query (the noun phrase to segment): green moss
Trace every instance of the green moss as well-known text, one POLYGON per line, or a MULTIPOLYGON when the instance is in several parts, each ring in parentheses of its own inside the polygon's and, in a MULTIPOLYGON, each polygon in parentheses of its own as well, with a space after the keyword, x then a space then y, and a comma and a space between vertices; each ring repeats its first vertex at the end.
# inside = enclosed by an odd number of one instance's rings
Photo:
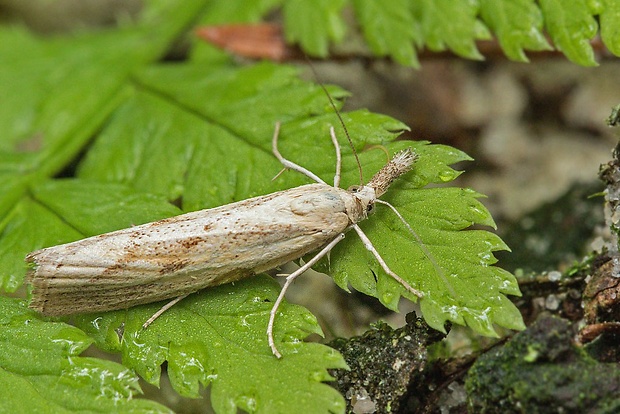
POLYGON ((578 413, 592 412, 601 413, 611 413, 620 411, 620 401, 617 396, 620 389, 620 372, 616 364, 608 364, 600 363, 590 357, 573 342, 574 333, 570 322, 556 317, 546 317, 540 319, 525 331, 517 334, 503 346, 493 350, 480 357, 470 370, 466 382, 469 410, 476 413, 547 413, 551 412, 578 413))

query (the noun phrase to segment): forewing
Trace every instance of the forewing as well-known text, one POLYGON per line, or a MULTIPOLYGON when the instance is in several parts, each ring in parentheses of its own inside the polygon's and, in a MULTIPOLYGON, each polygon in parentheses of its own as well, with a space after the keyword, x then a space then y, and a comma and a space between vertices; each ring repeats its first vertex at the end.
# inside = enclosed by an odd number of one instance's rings
POLYGON ((199 211, 78 241, 33 252, 25 259, 36 264, 28 277, 34 288, 31 307, 47 315, 56 315, 118 309, 179 296, 204 288, 236 280, 273 268, 300 257, 324 245, 348 227, 349 221, 345 211, 342 191, 325 185, 314 184, 250 199, 213 209, 199 211))

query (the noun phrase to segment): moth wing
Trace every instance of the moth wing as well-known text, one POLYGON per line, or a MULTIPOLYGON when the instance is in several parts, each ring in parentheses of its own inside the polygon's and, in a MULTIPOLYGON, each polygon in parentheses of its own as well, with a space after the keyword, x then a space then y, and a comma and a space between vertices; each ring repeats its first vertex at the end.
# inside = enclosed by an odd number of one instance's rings
POLYGON ((31 307, 46 315, 58 315, 119 309, 176 297, 210 286, 214 286, 247 277, 281 265, 319 248, 347 229, 350 223, 342 197, 347 193, 326 185, 312 184, 211 209, 194 212, 171 218, 36 251, 28 255, 25 261, 35 263, 27 278, 33 286, 31 307))

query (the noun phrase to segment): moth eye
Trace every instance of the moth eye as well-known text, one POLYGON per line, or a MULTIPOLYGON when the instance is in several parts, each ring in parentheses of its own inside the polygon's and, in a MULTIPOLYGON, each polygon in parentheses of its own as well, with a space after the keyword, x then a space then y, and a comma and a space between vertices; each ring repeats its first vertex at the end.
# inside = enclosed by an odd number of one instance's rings
POLYGON ((372 213, 374 210, 374 203, 371 203, 367 205, 366 210, 367 208, 367 213, 372 213))
POLYGON ((352 193, 356 193, 360 191, 361 187, 362 186, 356 185, 351 185, 353 186, 348 187, 347 191, 348 191, 352 193))

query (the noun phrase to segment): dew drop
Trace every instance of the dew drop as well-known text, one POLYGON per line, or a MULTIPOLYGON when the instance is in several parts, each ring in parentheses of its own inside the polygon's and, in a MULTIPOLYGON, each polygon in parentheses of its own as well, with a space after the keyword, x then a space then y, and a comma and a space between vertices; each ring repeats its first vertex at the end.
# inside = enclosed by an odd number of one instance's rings
POLYGON ((256 398, 247 396, 241 396, 236 401, 237 405, 245 411, 250 412, 256 412, 257 410, 258 404, 256 398))
POLYGON ((459 315, 458 309, 457 306, 451 305, 453 306, 445 306, 441 308, 442 312, 448 315, 449 315, 449 317, 453 319, 457 319, 459 315))
POLYGON ((330 352, 325 355, 325 358, 332 361, 336 361, 341 359, 341 355, 339 353, 332 349, 330 352))
POLYGON ((478 256, 480 259, 479 265, 486 267, 491 261, 493 256, 490 253, 486 252, 484 253, 483 253, 478 254, 478 256))
POLYGON ((480 217, 484 217, 486 213, 477 206, 475 206, 471 205, 473 206, 469 206, 469 209, 475 216, 480 217))
POLYGON ((394 298, 394 294, 391 292, 385 292, 382 296, 382 301, 387 304, 388 304, 392 302, 394 298))
POLYGON ((316 318, 314 315, 307 313, 308 314, 304 314, 303 317, 304 322, 311 324, 316 324, 316 318))
POLYGON ((310 373, 310 379, 317 382, 321 382, 325 377, 324 373, 320 370, 316 370, 310 373))
POLYGON ((256 303, 258 303, 263 302, 263 298, 259 296, 256 296, 251 299, 251 302, 256 303))
POLYGON ((440 171, 438 176, 441 181, 446 182, 452 181, 455 177, 456 176, 456 172, 450 169, 446 169, 442 171, 440 171))

